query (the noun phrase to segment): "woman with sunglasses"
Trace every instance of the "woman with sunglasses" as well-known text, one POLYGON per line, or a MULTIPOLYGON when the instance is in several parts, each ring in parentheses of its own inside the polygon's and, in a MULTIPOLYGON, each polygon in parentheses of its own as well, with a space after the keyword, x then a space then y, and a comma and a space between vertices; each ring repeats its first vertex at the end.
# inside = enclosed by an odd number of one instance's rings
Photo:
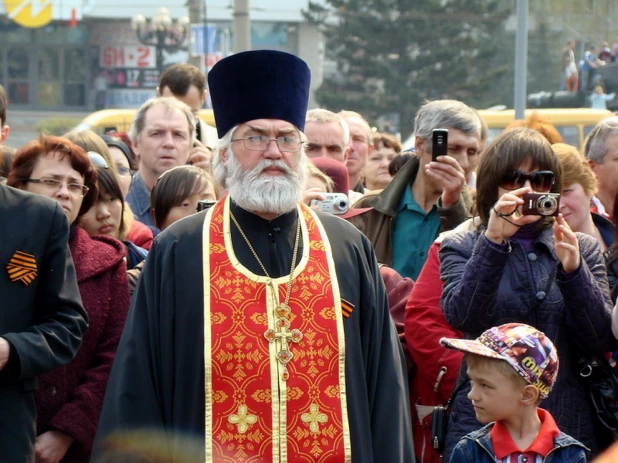
MULTIPOLYGON (((563 216, 522 215, 525 193, 559 193, 562 189, 561 168, 551 146, 542 135, 532 129, 518 128, 501 134, 488 146, 479 163, 476 204, 481 224, 477 230, 458 232, 444 238, 440 249, 441 277, 444 282, 441 304, 444 315, 453 328, 463 332, 466 339, 475 338, 488 328, 508 322, 526 323, 536 327, 550 337, 557 348, 560 360, 560 373, 550 396, 542 404, 553 416, 562 430, 582 442, 596 454, 603 445, 595 431, 595 412, 577 375, 576 362, 581 353, 601 355, 618 347, 611 331, 611 303, 603 258, 597 240, 590 236, 573 232, 563 216)), ((483 426, 475 419, 475 413, 482 415, 482 409, 475 410, 467 396, 470 391, 464 361, 459 378, 465 385, 455 394, 447 440, 447 455, 463 435, 483 426)))
MULTIPOLYGON (((90 237, 87 232, 77 225, 80 219, 91 207, 98 195, 97 171, 82 148, 62 137, 42 136, 39 140, 27 143, 18 150, 8 177, 8 185, 55 199, 64 208, 70 227, 69 246, 75 265, 80 294, 90 322, 76 357, 70 364, 39 377, 39 388, 35 395, 38 418, 35 451, 38 461, 88 461, 91 450, 108 377, 127 314, 130 300, 124 259, 125 251, 123 244, 113 238, 105 236, 90 237)), ((36 217, 32 224, 36 227, 36 217)))
POLYGON ((120 186, 116 177, 105 160, 98 152, 87 152, 89 158, 97 168, 98 176, 98 196, 89 210, 80 218, 79 225, 91 236, 106 235, 122 241, 126 249, 126 264, 129 271, 133 269, 146 258, 148 252, 127 239, 127 228, 125 220, 125 203, 120 186))

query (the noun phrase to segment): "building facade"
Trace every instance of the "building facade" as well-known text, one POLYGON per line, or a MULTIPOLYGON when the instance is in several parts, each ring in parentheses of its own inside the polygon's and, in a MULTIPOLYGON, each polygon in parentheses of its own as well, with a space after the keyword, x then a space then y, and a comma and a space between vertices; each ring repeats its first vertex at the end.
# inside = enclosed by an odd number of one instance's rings
MULTIPOLYGON (((158 4, 149 0, 134 0, 130 2, 115 0, 51 0, 46 7, 37 6, 39 0, 0 0, 0 31, 4 45, 0 50, 0 83, 5 86, 12 109, 59 111, 88 111, 105 108, 135 108, 154 94, 160 71, 172 63, 189 61, 190 53, 198 54, 204 73, 221 58, 233 53, 234 11, 229 0, 190 0, 199 10, 199 21, 191 26, 196 30, 209 31, 202 44, 190 44, 190 37, 196 38, 196 34, 188 34, 183 47, 158 47, 141 43, 131 25, 131 17, 140 14, 150 20, 161 6, 165 6, 173 20, 190 14, 186 0, 167 0, 158 4)), ((293 53, 308 62, 312 72, 312 91, 321 84, 322 65, 321 36, 316 27, 303 22, 302 11, 307 5, 307 0, 289 0, 284 4, 271 0, 254 0, 250 7, 252 49, 275 49, 293 53)))

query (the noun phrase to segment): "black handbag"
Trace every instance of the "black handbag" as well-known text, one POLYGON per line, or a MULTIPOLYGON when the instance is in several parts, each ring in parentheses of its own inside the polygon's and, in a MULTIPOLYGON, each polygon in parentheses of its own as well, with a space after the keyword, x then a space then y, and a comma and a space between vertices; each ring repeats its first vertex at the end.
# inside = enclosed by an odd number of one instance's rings
POLYGON ((585 355, 578 360, 579 374, 587 388, 590 400, 595 410, 599 422, 611 436, 614 440, 618 440, 618 372, 614 366, 613 368, 605 357, 593 355, 594 356, 585 355))
POLYGON ((452 402, 457 393, 462 389, 466 381, 460 381, 455 387, 445 406, 439 405, 434 407, 431 416, 431 441, 433 449, 439 454, 443 453, 447 434, 448 423, 452 402))

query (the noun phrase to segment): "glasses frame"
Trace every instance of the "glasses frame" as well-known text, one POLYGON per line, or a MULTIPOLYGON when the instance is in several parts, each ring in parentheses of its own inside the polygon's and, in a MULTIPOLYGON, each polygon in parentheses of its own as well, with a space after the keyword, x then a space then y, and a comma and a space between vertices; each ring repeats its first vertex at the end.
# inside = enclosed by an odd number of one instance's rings
POLYGON ((67 182, 64 180, 53 179, 49 178, 45 178, 37 179, 30 178, 20 180, 25 183, 31 183, 40 184, 53 190, 53 191, 57 191, 61 188, 63 184, 67 184, 67 190, 77 196, 84 197, 87 195, 90 190, 86 185, 72 182, 67 182), (82 190, 82 193, 73 193, 70 188, 71 186, 78 187, 82 190), (56 187, 45 182, 57 183, 56 187))
POLYGON ((266 151, 273 140, 277 145, 278 149, 282 152, 299 152, 303 144, 302 140, 299 137, 298 142, 298 147, 295 149, 283 149, 280 145, 279 140, 288 136, 282 136, 275 138, 270 138, 264 135, 253 135, 245 137, 233 139, 232 138, 231 142, 243 141, 245 149, 253 151, 266 151), (263 140, 268 139, 268 142, 264 148, 252 148, 247 146, 246 139, 259 138, 263 140))
POLYGON ((515 169, 507 172, 504 176, 499 186, 504 189, 509 191, 513 191, 520 188, 523 188, 526 182, 529 181, 532 188, 535 191, 546 193, 551 191, 551 189, 555 183, 555 175, 552 171, 548 170, 544 170, 527 173, 523 172, 519 170, 515 169), (518 175, 518 178, 523 180, 520 185, 514 188, 506 187, 504 186, 506 182, 506 177, 511 173, 518 175), (534 179, 547 175, 551 175, 551 182, 546 192, 541 189, 535 187, 540 186, 540 182, 534 179))

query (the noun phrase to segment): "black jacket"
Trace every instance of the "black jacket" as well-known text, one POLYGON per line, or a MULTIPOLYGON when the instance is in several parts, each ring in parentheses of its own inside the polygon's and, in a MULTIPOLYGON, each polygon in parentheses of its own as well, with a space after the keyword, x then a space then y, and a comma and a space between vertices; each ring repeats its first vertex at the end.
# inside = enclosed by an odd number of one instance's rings
POLYGON ((37 386, 37 375, 66 364, 74 358, 82 340, 82 335, 87 327, 87 316, 82 306, 72 258, 68 246, 69 231, 65 214, 57 203, 45 197, 24 192, 0 184, 0 336, 8 341, 11 349, 8 363, 0 372, 0 454, 3 461, 32 461, 36 416, 33 392, 37 386))

